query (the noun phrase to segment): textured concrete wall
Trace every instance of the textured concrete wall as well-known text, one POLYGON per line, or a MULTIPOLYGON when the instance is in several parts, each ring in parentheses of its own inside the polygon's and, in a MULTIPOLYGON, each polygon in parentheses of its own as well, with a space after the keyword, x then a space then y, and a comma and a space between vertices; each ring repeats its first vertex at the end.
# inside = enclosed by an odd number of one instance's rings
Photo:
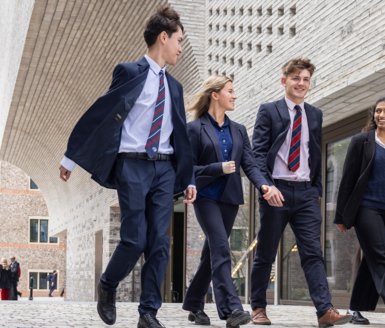
POLYGON ((2 139, 9 110, 12 99, 15 84, 18 72, 26 35, 29 26, 29 22, 35 0, 2 0, 0 12, 0 42, 1 46, 0 67, 0 145, 2 139))
POLYGON ((233 118, 245 124, 251 129, 254 123, 256 112, 260 104, 283 96, 283 90, 280 84, 281 66, 289 59, 295 56, 306 56, 312 59, 317 67, 313 80, 313 87, 308 97, 308 101, 319 105, 324 113, 324 125, 330 124, 368 107, 383 91, 385 60, 385 40, 382 32, 385 28, 383 17, 385 10, 385 3, 379 0, 361 1, 350 0, 336 1, 282 1, 272 0, 256 1, 252 0, 232 1, 211 0, 207 2, 206 16, 207 20, 207 43, 205 67, 207 73, 224 73, 234 76, 236 91, 238 95, 237 105, 233 118))

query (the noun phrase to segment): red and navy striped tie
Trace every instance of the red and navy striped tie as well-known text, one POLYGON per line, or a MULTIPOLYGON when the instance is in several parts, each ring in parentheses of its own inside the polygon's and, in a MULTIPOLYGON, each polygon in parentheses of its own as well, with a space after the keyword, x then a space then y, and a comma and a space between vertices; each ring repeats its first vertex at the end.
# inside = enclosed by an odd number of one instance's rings
POLYGON ((153 118, 149 135, 145 147, 146 152, 150 158, 154 158, 158 152, 161 130, 163 115, 164 111, 165 95, 164 78, 164 74, 162 70, 159 73, 159 88, 158 95, 155 106, 153 118))
POLYGON ((288 163, 288 167, 290 171, 294 172, 299 168, 300 164, 300 153, 301 135, 302 117, 301 108, 298 104, 293 108, 297 111, 294 117, 291 139, 289 154, 288 163))

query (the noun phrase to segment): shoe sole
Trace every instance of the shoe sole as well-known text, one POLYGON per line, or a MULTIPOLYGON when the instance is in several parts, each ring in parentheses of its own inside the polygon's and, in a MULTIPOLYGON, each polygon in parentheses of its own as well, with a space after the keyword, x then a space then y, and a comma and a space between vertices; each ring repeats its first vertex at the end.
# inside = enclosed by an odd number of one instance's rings
POLYGON ((335 322, 334 325, 340 325, 345 324, 349 322, 350 322, 351 318, 352 317, 346 317, 348 318, 341 319, 335 322))
POLYGON ((357 322, 353 320, 350 320, 349 323, 357 325, 370 325, 370 322, 357 322))
POLYGON ((342 325, 347 323, 350 322, 351 318, 352 317, 345 317, 347 318, 343 318, 331 324, 319 324, 318 328, 325 328, 330 327, 334 325, 342 325))
POLYGON ((269 322, 257 323, 253 321, 252 323, 255 325, 271 325, 271 322, 269 322))
POLYGON ((250 322, 251 321, 251 317, 249 316, 241 316, 237 318, 233 318, 235 319, 230 322, 232 323, 226 323, 226 328, 234 328, 240 325, 244 325, 250 322))
POLYGON ((199 322, 199 319, 197 322, 196 317, 196 316, 192 314, 189 314, 188 316, 188 320, 191 322, 195 322, 195 325, 211 325, 211 322, 210 321, 206 322, 199 322))

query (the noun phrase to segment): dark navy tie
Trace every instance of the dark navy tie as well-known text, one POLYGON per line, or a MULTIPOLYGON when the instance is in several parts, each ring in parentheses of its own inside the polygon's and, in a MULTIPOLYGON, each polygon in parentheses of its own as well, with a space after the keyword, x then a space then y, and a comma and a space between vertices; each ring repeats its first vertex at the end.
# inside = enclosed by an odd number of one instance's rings
POLYGON ((301 136, 302 118, 301 107, 297 104, 294 108, 296 111, 294 118, 291 139, 288 162, 288 167, 290 171, 294 172, 299 168, 300 164, 300 152, 301 136))
POLYGON ((164 76, 164 72, 161 70, 159 73, 159 89, 154 112, 153 118, 149 134, 145 147, 146 152, 150 158, 154 158, 158 152, 161 130, 163 116, 164 110, 165 97, 164 76))

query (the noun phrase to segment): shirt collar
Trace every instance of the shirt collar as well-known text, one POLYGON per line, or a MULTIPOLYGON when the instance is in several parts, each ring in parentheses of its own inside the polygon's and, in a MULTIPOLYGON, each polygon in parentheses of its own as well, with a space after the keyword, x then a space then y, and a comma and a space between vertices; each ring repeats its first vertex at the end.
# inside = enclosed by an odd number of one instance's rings
POLYGON ((219 126, 219 125, 215 119, 207 112, 207 114, 210 120, 214 127, 218 128, 218 129, 227 127, 229 124, 229 120, 227 116, 225 114, 224 122, 222 126, 219 126))
MULTIPOLYGON (((287 105, 289 109, 290 110, 294 111, 295 110, 294 108, 297 104, 296 104, 288 98, 285 95, 285 100, 287 105)), ((304 109, 304 102, 303 102, 299 104, 298 104, 301 108, 301 111, 305 110, 304 109)))
POLYGON ((375 142, 384 148, 385 148, 385 144, 381 141, 377 134, 377 131, 375 131, 375 142))
POLYGON ((146 54, 147 55, 144 55, 145 58, 148 62, 150 66, 150 69, 157 75, 159 75, 159 73, 162 69, 164 74, 165 73, 166 67, 161 68, 155 61, 146 54))

